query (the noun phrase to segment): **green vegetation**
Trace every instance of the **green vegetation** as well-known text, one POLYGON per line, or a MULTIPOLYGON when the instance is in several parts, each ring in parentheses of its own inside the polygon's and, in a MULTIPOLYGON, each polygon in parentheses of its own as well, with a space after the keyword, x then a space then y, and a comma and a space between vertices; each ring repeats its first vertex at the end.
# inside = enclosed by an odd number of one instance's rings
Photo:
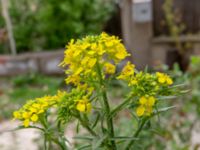
MULTIPOLYGON (((35 51, 60 48, 65 46, 65 44, 70 40, 68 39, 81 37, 87 34, 96 34, 100 33, 103 29, 106 21, 110 18, 115 9, 114 0, 103 1, 101 0, 68 0, 64 1, 50 0, 41 0, 43 1, 35 0, 28 1, 26 0, 10 0, 10 6, 9 10, 13 25, 14 35, 16 42, 17 49, 18 53, 26 51, 35 51)), ((9 53, 8 46, 6 46, 9 42, 0 43, 0 53, 9 53)), ((0 16, 0 28, 5 28, 2 16, 0 16)))

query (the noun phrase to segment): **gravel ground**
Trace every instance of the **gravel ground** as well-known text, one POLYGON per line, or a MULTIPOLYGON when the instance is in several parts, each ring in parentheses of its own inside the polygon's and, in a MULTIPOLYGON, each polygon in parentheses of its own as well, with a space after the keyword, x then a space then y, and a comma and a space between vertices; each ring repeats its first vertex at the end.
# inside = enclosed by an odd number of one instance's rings
MULTIPOLYGON (((8 131, 18 127, 16 126, 20 124, 19 123, 18 121, 5 121, 0 123, 0 150, 39 150, 38 145, 36 142, 40 135, 38 131, 34 129, 27 129, 10 132, 8 131)), ((200 127, 200 123, 198 123, 192 132, 191 143, 192 144, 190 149, 193 150, 195 149, 195 146, 200 145, 200 127)), ((72 145, 73 145, 73 136, 76 134, 72 131, 74 131, 74 124, 70 124, 67 129, 66 136, 72 145)), ((71 149, 73 149, 72 146, 71 149)), ((197 149, 200 150, 200 148, 197 149)))
MULTIPOLYGON (((38 131, 34 129, 27 129, 14 131, 10 132, 9 130, 11 130, 15 128, 19 125, 19 122, 17 121, 5 121, 0 123, 0 150, 39 150, 38 145, 36 142, 36 140, 38 140, 40 135, 38 131)), ((69 125, 67 129, 66 136, 71 143, 73 143, 74 129, 74 125, 72 124, 70 125, 69 125)))

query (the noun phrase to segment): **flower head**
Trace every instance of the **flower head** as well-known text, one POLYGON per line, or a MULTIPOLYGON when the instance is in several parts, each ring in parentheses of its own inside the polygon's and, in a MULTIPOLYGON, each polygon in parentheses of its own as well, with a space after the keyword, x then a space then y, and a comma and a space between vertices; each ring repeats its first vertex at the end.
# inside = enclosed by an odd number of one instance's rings
POLYGON ((114 74, 115 72, 115 65, 117 64, 128 56, 129 56, 125 48, 121 42, 118 38, 114 36, 110 36, 105 33, 103 33, 98 36, 86 36, 85 38, 76 41, 72 40, 71 41, 66 47, 65 56, 63 61, 60 66, 68 66, 66 73, 68 76, 66 80, 67 84, 69 83, 73 83, 75 85, 85 81, 86 78, 93 78, 94 81, 97 77, 97 76, 99 69, 103 74, 103 70, 105 74, 114 74), (113 64, 111 63, 109 62, 113 62, 113 64))

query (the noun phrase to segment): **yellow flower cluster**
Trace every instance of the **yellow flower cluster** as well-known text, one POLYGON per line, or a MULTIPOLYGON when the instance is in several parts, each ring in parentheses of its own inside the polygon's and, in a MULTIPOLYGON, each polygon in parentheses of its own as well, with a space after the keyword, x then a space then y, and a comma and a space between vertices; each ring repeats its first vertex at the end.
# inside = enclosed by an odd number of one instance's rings
POLYGON ((145 116, 150 116, 152 114, 153 108, 154 105, 156 101, 155 97, 151 96, 144 96, 140 98, 139 101, 139 105, 136 109, 136 113, 138 117, 145 116))
POLYGON ((127 62, 127 63, 123 68, 120 74, 117 78, 123 80, 127 82, 131 89, 131 94, 135 96, 140 97, 139 101, 139 105, 136 109, 136 113, 139 117, 143 116, 147 116, 151 115, 152 111, 153 111, 153 107, 155 103, 155 96, 159 95, 160 94, 167 93, 167 91, 165 91, 168 86, 173 84, 173 80, 166 74, 158 72, 156 74, 152 74, 144 72, 139 72, 135 70, 135 66, 129 62, 127 62))
POLYGON ((56 96, 43 96, 45 97, 37 98, 34 100, 29 100, 22 108, 17 111, 16 110, 13 114, 15 119, 18 119, 23 121, 23 125, 26 127, 28 127, 30 124, 30 122, 37 122, 39 118, 39 115, 44 113, 49 107, 53 107, 52 106, 57 104, 58 98, 57 100, 56 96))
POLYGON ((158 79, 158 82, 162 84, 172 85, 173 84, 173 80, 167 75, 163 73, 157 72, 156 75, 158 79))
POLYGON ((76 41, 72 40, 71 41, 66 47, 65 56, 63 61, 60 65, 64 67, 66 66, 69 68, 65 71, 68 76, 66 80, 67 84, 71 83, 77 86, 78 85, 82 82, 84 82, 86 78, 90 78, 95 79, 97 76, 99 69, 103 74, 103 69, 105 74, 114 74, 116 69, 114 65, 118 63, 122 60, 129 55, 126 51, 126 49, 118 38, 114 36, 110 36, 105 33, 103 33, 98 36, 86 36, 85 38, 76 41))

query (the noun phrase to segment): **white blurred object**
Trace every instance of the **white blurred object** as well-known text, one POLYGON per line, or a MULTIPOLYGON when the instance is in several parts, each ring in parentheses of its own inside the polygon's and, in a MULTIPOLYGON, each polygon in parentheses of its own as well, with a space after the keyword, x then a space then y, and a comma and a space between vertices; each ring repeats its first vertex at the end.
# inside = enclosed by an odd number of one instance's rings
POLYGON ((143 23, 152 21, 152 1, 150 0, 132 0, 132 17, 134 21, 134 22, 139 23, 143 23))

